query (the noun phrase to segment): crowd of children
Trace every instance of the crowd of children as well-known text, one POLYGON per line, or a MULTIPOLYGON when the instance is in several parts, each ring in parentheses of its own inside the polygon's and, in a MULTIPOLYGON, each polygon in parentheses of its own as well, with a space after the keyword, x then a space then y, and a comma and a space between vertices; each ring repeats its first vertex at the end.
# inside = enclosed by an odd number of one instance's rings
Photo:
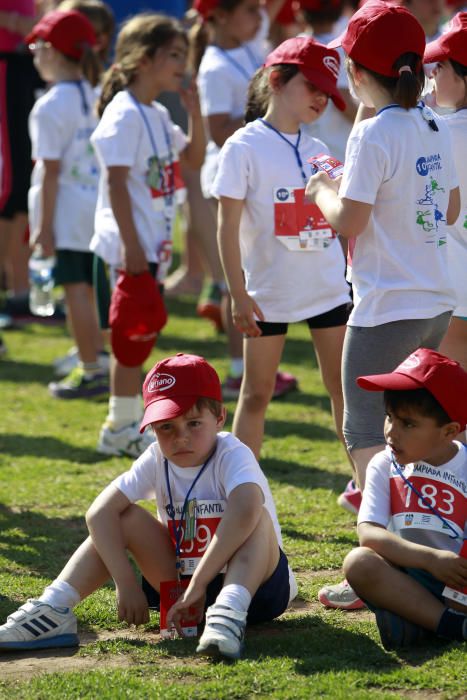
MULTIPOLYGON (((107 391, 103 329, 111 329, 110 406, 97 443, 101 454, 133 456, 135 464, 100 493, 86 515, 89 536, 38 600, 29 600, 0 627, 0 650, 74 646, 79 641, 73 607, 112 577, 115 584, 119 618, 135 625, 148 621, 148 602, 125 553, 130 551, 149 585, 162 596, 167 583, 178 586, 179 598, 166 617, 168 626, 181 632, 187 619, 205 623, 197 652, 235 659, 241 655, 246 624, 276 619, 297 593, 267 480, 258 463, 268 403, 297 384, 292 376, 278 371, 289 323, 307 322, 339 436, 356 475, 359 546, 344 560, 345 582, 321 590, 320 601, 331 607, 354 609, 367 605, 374 613, 384 647, 391 648, 415 643, 429 634, 460 641, 467 639, 467 598, 449 590, 467 587, 467 559, 459 554, 467 533, 467 459, 465 446, 467 377, 466 202, 467 12, 459 12, 440 35, 417 19, 416 0, 401 5, 381 0, 364 2, 336 36, 337 0, 300 2, 306 30, 273 48, 267 45, 269 24, 284 3, 272 0, 262 9, 258 0, 195 0, 198 18, 191 44, 182 23, 163 14, 145 13, 128 19, 117 34, 114 61, 94 88, 103 69, 95 49, 108 50, 83 6, 96 0, 69 3, 45 15, 26 37, 41 77, 50 85, 31 110, 30 132, 35 163, 29 194, 30 244, 56 259, 56 281, 64 287, 69 325, 78 350, 65 360, 73 371, 48 387, 55 398, 75 398, 107 391), (223 388, 214 369, 202 357, 180 354, 158 362, 145 377, 141 414, 141 371, 166 318, 162 286, 170 266, 174 219, 185 196, 183 168, 205 199, 210 288, 220 289, 231 358, 231 377, 223 388), (187 134, 156 99, 165 91, 180 92, 188 115, 187 134), (336 153, 326 143, 327 123, 347 140, 341 176, 333 177, 336 153), (231 435, 222 431, 229 388, 238 396, 231 435), (420 101, 426 87, 425 63, 433 80, 435 107, 451 111, 439 114, 420 101), (157 501, 157 520, 135 503, 146 498, 157 501), (185 84, 189 52, 195 73, 185 84), (347 139, 358 102, 362 108, 347 139), (311 127, 320 120, 320 141, 311 127)), ((200 311, 212 318, 209 292, 200 311)))

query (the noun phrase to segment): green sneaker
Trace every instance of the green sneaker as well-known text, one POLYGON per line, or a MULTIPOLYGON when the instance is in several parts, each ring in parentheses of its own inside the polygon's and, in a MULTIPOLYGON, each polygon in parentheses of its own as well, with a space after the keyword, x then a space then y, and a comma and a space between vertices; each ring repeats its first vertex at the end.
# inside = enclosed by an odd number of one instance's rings
POLYGON ((99 372, 91 375, 87 375, 81 366, 75 368, 61 381, 49 383, 48 388, 51 395, 56 398, 71 399, 88 398, 109 392, 109 383, 107 373, 99 372))

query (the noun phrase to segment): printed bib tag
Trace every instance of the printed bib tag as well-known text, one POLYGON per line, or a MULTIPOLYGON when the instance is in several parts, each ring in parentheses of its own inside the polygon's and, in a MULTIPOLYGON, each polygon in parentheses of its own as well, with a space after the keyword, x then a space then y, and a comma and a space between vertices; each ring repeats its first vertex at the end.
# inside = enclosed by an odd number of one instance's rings
POLYGON ((343 174, 344 166, 342 162, 335 158, 326 154, 319 154, 308 159, 308 163, 311 163, 318 170, 324 171, 331 179, 335 179, 343 174))
POLYGON ((312 252, 321 251, 329 247, 337 234, 325 219, 321 211, 316 204, 305 202, 304 196, 305 188, 278 187, 274 189, 274 218, 275 236, 288 250, 299 252, 312 252))
POLYGON ((183 541, 188 542, 194 539, 196 535, 196 517, 197 499, 193 498, 188 501, 186 510, 185 519, 185 526, 183 538, 183 541))
MULTIPOLYGON (((448 598, 462 605, 467 606, 467 585, 460 589, 447 586, 446 585, 442 593, 444 597, 448 598)), ((464 540, 463 545, 458 555, 467 559, 467 540, 464 540)))
MULTIPOLYGON (((162 638, 169 639, 175 639, 178 635, 176 629, 168 629, 167 624, 167 615, 170 609, 180 597, 189 584, 189 580, 185 579, 180 581, 173 580, 169 581, 161 581, 160 586, 160 633, 162 638)), ((184 618, 181 622, 182 629, 185 636, 190 637, 197 636, 197 626, 196 611, 190 607, 188 618, 184 618)))

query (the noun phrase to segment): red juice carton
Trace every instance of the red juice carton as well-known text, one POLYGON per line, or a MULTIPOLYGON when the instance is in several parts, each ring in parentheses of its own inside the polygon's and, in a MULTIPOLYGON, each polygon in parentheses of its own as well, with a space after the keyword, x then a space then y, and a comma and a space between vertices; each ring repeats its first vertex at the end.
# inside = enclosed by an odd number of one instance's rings
MULTIPOLYGON (((180 581, 175 580, 169 581, 162 581, 160 585, 160 633, 162 638, 168 639, 172 639, 179 635, 176 631, 167 627, 167 615, 170 609, 180 597, 189 584, 190 579, 183 579, 180 581)), ((197 636, 197 622, 196 611, 190 607, 189 612, 189 616, 181 621, 181 625, 184 636, 189 637, 193 637, 197 636)))

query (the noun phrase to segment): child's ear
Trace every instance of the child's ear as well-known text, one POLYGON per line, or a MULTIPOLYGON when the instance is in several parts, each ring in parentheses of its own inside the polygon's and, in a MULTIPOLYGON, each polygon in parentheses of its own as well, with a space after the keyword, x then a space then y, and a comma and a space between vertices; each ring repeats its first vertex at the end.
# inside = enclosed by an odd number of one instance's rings
POLYGON ((217 430, 221 430, 225 423, 227 416, 227 411, 225 407, 226 406, 222 406, 221 414, 217 417, 216 424, 217 430))
POLYGON ((460 423, 456 421, 451 421, 453 422, 448 423, 443 426, 445 435, 448 440, 454 440, 458 436, 461 431, 460 423))
POLYGON ((279 71, 277 70, 272 70, 269 75, 269 84, 273 92, 278 92, 282 86, 283 85, 281 75, 279 71))

